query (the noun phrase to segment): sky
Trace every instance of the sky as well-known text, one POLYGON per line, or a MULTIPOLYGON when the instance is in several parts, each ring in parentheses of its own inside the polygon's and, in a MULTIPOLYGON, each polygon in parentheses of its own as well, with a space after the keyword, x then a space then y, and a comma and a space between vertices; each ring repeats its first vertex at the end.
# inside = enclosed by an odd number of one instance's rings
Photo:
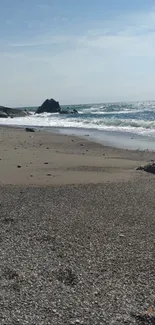
POLYGON ((47 98, 54 98, 62 104, 97 103, 119 101, 150 100, 155 100, 155 0, 149 0, 42 0, 0 0, 0 105, 16 107, 23 106, 38 106, 47 98))

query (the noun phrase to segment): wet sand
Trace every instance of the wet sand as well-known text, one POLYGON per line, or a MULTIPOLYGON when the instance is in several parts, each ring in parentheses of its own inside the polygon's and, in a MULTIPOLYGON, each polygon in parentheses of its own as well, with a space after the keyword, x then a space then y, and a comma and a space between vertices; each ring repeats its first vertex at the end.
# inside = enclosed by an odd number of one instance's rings
POLYGON ((117 149, 104 146, 100 144, 88 141, 87 137, 80 139, 76 137, 42 132, 28 133, 23 129, 5 128, 0 128, 0 184, 29 185, 56 185, 77 184, 98 183, 121 180, 127 180, 135 177, 135 169, 142 163, 155 159, 155 153, 117 149))

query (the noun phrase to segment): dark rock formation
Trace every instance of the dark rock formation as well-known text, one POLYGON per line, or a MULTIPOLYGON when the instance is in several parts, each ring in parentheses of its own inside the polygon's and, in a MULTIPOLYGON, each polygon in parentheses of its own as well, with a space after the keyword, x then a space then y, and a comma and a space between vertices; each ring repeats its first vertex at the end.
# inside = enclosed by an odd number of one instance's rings
POLYGON ((0 112, 0 118, 7 118, 8 116, 5 112, 1 111, 0 112))
POLYGON ((136 169, 138 170, 143 170, 149 173, 151 173, 155 174, 155 162, 151 163, 150 163, 144 166, 141 166, 136 169))
POLYGON ((51 98, 52 99, 46 99, 41 106, 37 109, 36 113, 38 114, 46 112, 51 113, 56 113, 61 111, 61 109, 59 103, 60 102, 58 102, 51 98))
POLYGON ((55 101, 55 100, 51 98, 52 99, 46 99, 41 106, 37 109, 36 114, 45 113, 43 112, 52 113, 69 114, 76 114, 79 112, 75 109, 71 110, 70 111, 68 106, 66 110, 61 110, 61 108, 58 101, 55 101))
POLYGON ((75 109, 73 109, 73 114, 78 114, 78 111, 75 109))
POLYGON ((64 114, 68 114, 70 113, 66 110, 63 110, 62 112, 62 110, 58 113, 62 114, 66 115, 64 114))
MULTIPOLYGON (((5 113, 7 116, 4 117, 23 117, 29 115, 29 112, 19 109, 4 107, 5 106, 0 106, 0 111, 1 113, 5 113)), ((3 117, 5 116, 0 116, 3 117)))
POLYGON ((71 110, 72 111, 68 110, 62 110, 61 109, 60 114, 78 114, 78 111, 75 109, 71 110))

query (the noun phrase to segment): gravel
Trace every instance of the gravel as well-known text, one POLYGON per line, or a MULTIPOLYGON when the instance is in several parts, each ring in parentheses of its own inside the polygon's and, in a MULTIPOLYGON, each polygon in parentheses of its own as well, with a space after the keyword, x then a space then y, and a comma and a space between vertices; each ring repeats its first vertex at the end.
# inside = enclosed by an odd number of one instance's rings
MULTIPOLYGON (((57 187, 35 187, 1 186, 0 193, 0 325, 7 325, 41 325, 51 324, 68 325, 73 324, 94 325, 107 324, 111 325, 132 324, 139 324, 141 317, 150 306, 154 307, 155 301, 155 220, 154 179, 150 177, 144 181, 143 175, 141 179, 123 183, 110 183, 106 184, 57 187)), ((143 325, 147 324, 149 317, 143 317, 143 325)))

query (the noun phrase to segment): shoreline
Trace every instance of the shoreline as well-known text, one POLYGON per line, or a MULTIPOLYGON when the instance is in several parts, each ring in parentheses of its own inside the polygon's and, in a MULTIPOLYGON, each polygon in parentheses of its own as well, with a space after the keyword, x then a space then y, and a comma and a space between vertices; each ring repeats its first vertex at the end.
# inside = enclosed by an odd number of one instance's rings
POLYGON ((33 128, 37 131, 41 132, 45 132, 55 134, 60 134, 70 136, 74 136, 84 140, 87 136, 88 141, 98 143, 107 147, 115 148, 119 149, 135 151, 144 151, 155 152, 155 138, 150 136, 143 135, 139 135, 135 133, 115 131, 108 130, 108 131, 104 130, 92 129, 60 127, 50 127, 27 125, 23 126, 17 125, 13 125, 1 124, 0 126, 1 128, 20 129, 24 130, 27 127, 33 128))
POLYGON ((105 130, 103 131, 95 129, 65 128, 56 128, 60 134, 74 135, 75 136, 82 137, 88 136, 88 140, 105 145, 109 147, 120 149, 136 151, 137 150, 141 151, 145 151, 147 150, 151 152, 155 152, 155 138, 153 137, 143 135, 139 135, 135 133, 115 131, 110 131, 112 130, 107 131, 105 130))
POLYGON ((0 184, 17 184, 49 186, 50 185, 85 184, 91 183, 93 184, 109 182, 126 181, 134 178, 141 177, 136 168, 155 159, 155 152, 121 149, 105 146, 86 137, 81 138, 73 135, 64 135, 59 133, 42 131, 37 131, 33 133, 26 132, 24 128, 18 128, 0 127, 0 159, 1 177, 0 184))

